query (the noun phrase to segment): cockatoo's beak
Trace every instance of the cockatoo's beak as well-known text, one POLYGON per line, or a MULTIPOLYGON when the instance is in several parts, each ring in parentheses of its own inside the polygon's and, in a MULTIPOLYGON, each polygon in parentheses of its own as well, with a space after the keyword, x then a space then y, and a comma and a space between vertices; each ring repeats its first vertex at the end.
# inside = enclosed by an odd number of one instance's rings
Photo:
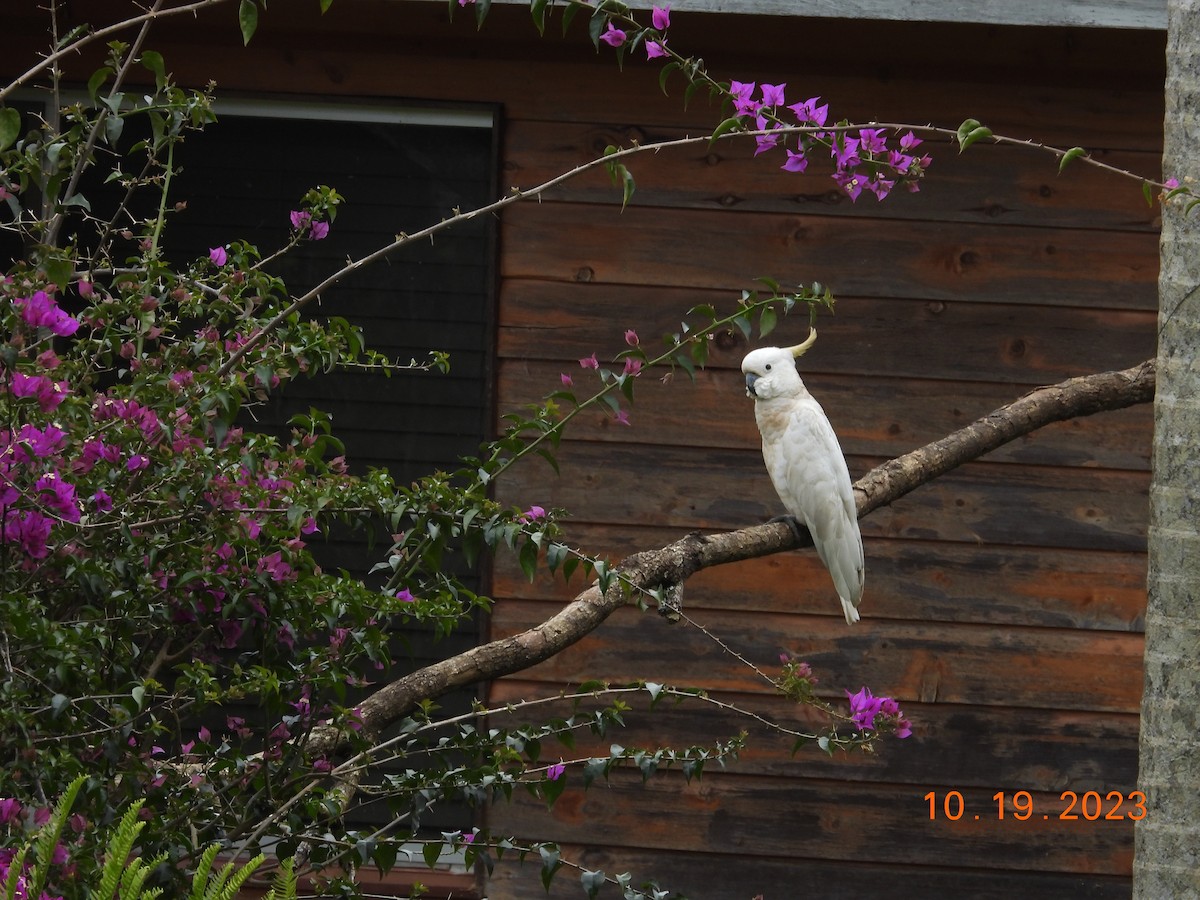
POLYGON ((817 337, 817 331, 810 327, 810 334, 806 340, 800 344, 786 349, 795 357, 800 357, 809 349, 813 346, 817 337))
POLYGON ((754 387, 755 382, 758 378, 758 376, 752 373, 746 374, 746 383, 747 395, 753 397, 757 397, 754 387))

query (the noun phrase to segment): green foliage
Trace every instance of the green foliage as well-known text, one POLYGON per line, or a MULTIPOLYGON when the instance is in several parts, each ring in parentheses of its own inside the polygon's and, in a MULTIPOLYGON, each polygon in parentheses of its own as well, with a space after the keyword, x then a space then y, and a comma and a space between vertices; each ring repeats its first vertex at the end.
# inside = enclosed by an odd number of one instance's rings
POLYGON ((976 120, 969 118, 962 123, 957 130, 956 137, 960 152, 964 151, 973 144, 981 140, 992 137, 993 134, 991 130, 976 120))
MULTIPOLYGON (((665 605, 669 585, 641 591, 613 564, 569 545, 559 524, 564 510, 504 508, 489 495, 497 477, 534 455, 556 468, 561 436, 577 417, 594 410, 622 421, 642 374, 696 376, 714 340, 728 332, 765 339, 789 313, 832 308, 832 296, 820 285, 792 290, 766 278, 725 313, 699 305, 653 350, 630 330, 610 362, 591 357, 597 383, 587 391, 565 384, 528 408, 505 415, 503 433, 456 469, 400 486, 385 470, 350 476, 330 416, 314 408, 294 417, 280 437, 248 427, 258 409, 296 380, 355 368, 387 374, 399 368, 449 372, 451 358, 439 350, 406 366, 370 350, 361 331, 343 318, 310 316, 276 272, 280 257, 303 253, 317 223, 335 223, 343 197, 322 184, 297 199, 298 222, 280 223, 279 246, 262 249, 236 239, 183 262, 170 251, 179 216, 171 183, 186 156, 188 134, 215 123, 210 92, 179 89, 160 53, 113 40, 80 101, 39 122, 0 106, 0 181, 8 230, 28 249, 0 282, 0 484, 5 528, 0 533, 0 609, 6 677, 0 691, 0 844, 17 849, 2 887, 13 898, 21 879, 77 897, 189 896, 193 900, 229 900, 264 862, 264 847, 284 856, 270 897, 295 898, 294 851, 337 884, 366 864, 387 872, 421 843, 420 859, 434 867, 453 854, 487 869, 507 851, 539 862, 545 884, 570 864, 552 842, 522 845, 480 830, 428 838, 429 811, 450 800, 477 806, 527 792, 548 805, 625 767, 646 779, 672 769, 689 780, 738 756, 744 736, 688 748, 629 748, 606 737, 626 724, 629 696, 648 695, 651 710, 665 701, 713 702, 699 692, 652 683, 619 688, 587 684, 534 725, 517 719, 543 713, 543 700, 438 719, 433 701, 418 703, 386 737, 362 715, 362 688, 408 674, 393 658, 395 628, 415 624, 444 639, 492 606, 456 574, 491 553, 512 552, 527 578, 581 576, 642 606, 665 605), (322 570, 310 545, 333 529, 369 544, 382 534, 374 588, 355 574, 322 570), (361 776, 387 761, 389 770, 360 791, 388 808, 393 824, 375 832, 353 832, 342 821, 361 776), (121 87, 131 65, 149 73, 154 85, 134 93, 121 87), (62 798, 40 832, 32 824, 55 794, 62 798), (253 859, 219 862, 218 847, 237 847, 253 859)), ((581 871, 581 886, 589 896, 614 883, 625 898, 668 896, 654 884, 635 887, 630 876, 581 871)), ((618 0, 564 7, 564 30, 580 8, 588 10, 590 36, 631 14, 618 0)), ((636 190, 625 150, 609 147, 603 161, 626 206, 636 190)), ((720 95, 699 60, 671 58, 660 82, 673 72, 720 95)), ((239 0, 238 24, 244 43, 254 37, 266 2, 239 0)), ((831 728, 827 734, 790 736, 847 748, 865 743, 831 728)), ((534 24, 543 32, 552 3, 532 0, 534 24)), ((784 676, 782 690, 804 703, 797 678, 784 676)), ((476 23, 481 26, 491 5, 477 0, 476 23)), ((61 43, 89 40, 86 27, 61 43)), ((716 135, 743 127, 727 119, 716 135)))
MULTIPOLYGON (((139 798, 128 807, 115 826, 96 833, 102 867, 94 873, 95 883, 89 883, 86 878, 75 888, 94 900, 152 900, 165 894, 163 887, 145 887, 146 882, 169 857, 165 852, 150 860, 143 859, 136 849, 147 823, 142 815, 143 801, 139 798)), ((16 847, 0 892, 0 900, 48 896, 49 885, 64 878, 55 878, 64 827, 88 776, 78 776, 66 789, 47 820, 31 839, 16 847), (25 863, 32 848, 35 863, 28 867, 25 863)), ((234 900, 247 879, 259 868, 265 858, 261 855, 240 866, 230 861, 217 873, 212 872, 212 865, 220 850, 220 844, 212 844, 204 851, 192 880, 190 900, 234 900)), ((272 889, 265 900, 295 899, 297 886, 292 859, 281 861, 272 889)))

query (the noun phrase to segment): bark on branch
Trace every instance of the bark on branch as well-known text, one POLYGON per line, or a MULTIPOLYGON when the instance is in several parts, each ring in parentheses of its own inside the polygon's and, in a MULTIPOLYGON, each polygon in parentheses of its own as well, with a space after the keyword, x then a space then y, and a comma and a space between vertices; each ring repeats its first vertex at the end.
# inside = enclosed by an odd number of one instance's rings
MULTIPOLYGON (((1036 390, 941 439, 876 467, 854 485, 859 518, 965 463, 975 460, 1011 441, 1052 423, 1152 401, 1155 387, 1155 360, 1149 360, 1129 369, 1079 377, 1036 390)), ((584 637, 627 602, 625 594, 616 583, 604 594, 594 585, 581 593, 561 611, 539 625, 517 635, 493 641, 400 678, 382 688, 361 704, 362 721, 369 733, 376 733, 409 713, 416 703, 465 685, 518 672, 547 659, 584 637)), ((808 545, 781 521, 713 535, 691 534, 667 546, 631 555, 615 567, 623 578, 640 588, 681 584, 703 568, 755 558, 808 545)), ((331 733, 313 735, 313 747, 324 749, 321 742, 337 740, 331 733)))

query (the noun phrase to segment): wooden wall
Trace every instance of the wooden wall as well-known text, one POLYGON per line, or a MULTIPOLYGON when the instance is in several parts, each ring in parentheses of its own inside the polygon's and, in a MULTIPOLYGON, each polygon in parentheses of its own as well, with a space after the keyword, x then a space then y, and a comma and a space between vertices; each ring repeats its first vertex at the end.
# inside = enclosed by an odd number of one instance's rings
MULTIPOLYGON (((635 771, 582 793, 578 770, 552 812, 529 800, 492 810, 494 828, 559 839, 586 868, 633 872, 698 898, 885 897, 944 890, 956 896, 1128 896, 1133 826, 1128 822, 1056 821, 1062 791, 1135 789, 1150 418, 1146 408, 1060 425, 1009 446, 864 520, 867 572, 862 624, 846 627, 827 578, 811 552, 792 553, 702 574, 687 586, 687 613, 764 671, 777 671, 781 651, 811 662, 829 699, 864 685, 898 697, 916 724, 912 739, 885 743, 875 756, 791 755, 789 741, 751 726, 751 747, 736 765, 687 784, 677 772, 644 784, 635 771), (992 795, 1026 790, 1037 800, 1033 821, 997 820, 992 795), (964 794, 969 812, 960 822, 929 821, 927 792, 964 794)), ((921 194, 848 203, 821 172, 793 177, 745 145, 723 143, 632 161, 639 191, 623 214, 604 175, 577 180, 545 202, 514 208, 503 219, 498 396, 515 407, 553 388, 561 371, 585 382, 577 358, 619 352, 626 327, 654 340, 699 301, 726 308, 758 275, 831 285, 839 301, 801 371, 837 427, 853 475, 948 432, 1043 383, 1138 362, 1154 353, 1156 225, 1136 186, 1079 169, 1057 176, 1054 161, 1025 149, 984 147, 960 157, 946 144, 930 147, 935 161, 921 194)), ((748 47, 769 34, 763 58, 727 51, 716 40, 695 48, 723 78, 788 83, 789 98, 828 97, 835 115, 955 125, 969 114, 1013 136, 1100 149, 1104 160, 1157 175, 1161 103, 1155 41, 1148 37, 816 22, 715 20, 713 26, 748 47), (1129 71, 1103 71, 1118 40, 1142 53, 1129 71)), ((746 343, 718 340, 712 366, 693 384, 644 376, 626 428, 596 414, 563 443, 561 477, 537 463, 502 487, 504 500, 567 507, 572 543, 618 558, 697 530, 740 528, 781 511, 761 465, 752 411, 737 370, 746 343)), ((752 673, 697 630, 630 609, 553 662, 493 686, 493 700, 508 701, 589 679, 687 684, 792 725, 798 716, 752 673)), ((567 83, 537 78, 547 91, 605 100, 509 108, 506 155, 513 183, 529 185, 612 144, 698 134, 718 116, 704 104, 639 107, 654 88, 644 65, 631 62, 622 75, 579 67, 567 83)), ((747 720, 692 706, 649 711, 646 696, 629 716, 630 728, 585 748, 553 750, 572 760, 616 741, 627 746, 702 743, 749 727, 747 720)), ((514 564, 497 562, 493 631, 506 634, 539 622, 581 587, 524 580, 514 564)), ((536 867, 504 867, 492 881, 489 897, 523 898, 538 892, 536 867)), ((792 344, 806 333, 801 321, 784 323, 777 338, 792 344)), ((577 896, 572 875, 551 896, 577 896)))
MULTIPOLYGON (((813 553, 794 552, 701 574, 687 586, 687 612, 753 663, 770 671, 785 650, 812 663, 830 700, 863 685, 898 698, 915 724, 912 739, 887 742, 877 755, 827 758, 757 729, 737 764, 688 784, 675 772, 644 784, 628 772, 584 794, 577 769, 552 812, 527 799, 490 811, 494 830, 564 843, 564 854, 589 867, 653 878, 694 898, 893 897, 938 890, 974 897, 1128 897, 1133 830, 1129 822, 1057 821, 1061 791, 1135 789, 1150 417, 1143 408, 1058 425, 1009 446, 863 520, 868 575, 862 624, 848 629, 813 553), (990 797, 1025 790, 1037 800, 1039 815, 1024 823, 994 817, 990 797), (930 821, 925 793, 959 790, 971 806, 961 822, 930 821)), ((500 414, 554 390, 563 371, 584 382, 577 358, 618 352, 626 327, 652 342, 700 301, 727 309, 756 276, 829 284, 839 299, 802 371, 839 432, 852 474, 934 439, 1036 386, 1086 372, 1128 366, 1154 354, 1156 221, 1136 186, 1077 166, 1059 177, 1052 159, 1030 150, 977 146, 963 156, 941 143, 922 193, 849 204, 820 172, 790 176, 745 145, 730 143, 633 160, 639 190, 625 212, 603 174, 581 177, 540 202, 514 206, 502 217, 496 384, 500 414)), ((179 77, 243 90, 497 102, 504 106, 503 183, 527 187, 614 144, 701 133, 720 117, 699 95, 685 111, 680 87, 662 97, 655 66, 631 57, 622 71, 582 40, 536 39, 523 9, 497 8, 480 38, 465 14, 445 24, 445 3, 340 3, 323 19, 272 5, 250 50, 239 49, 230 12, 166 31, 156 45, 179 77)), ((673 45, 703 55, 719 78, 788 83, 789 98, 827 97, 835 117, 955 124, 972 115, 1000 132, 1065 146, 1084 144, 1105 161, 1157 175, 1162 114, 1161 34, 688 15, 684 0, 674 9, 673 45)), ((615 559, 698 530, 742 528, 780 512, 759 457, 752 409, 736 369, 747 344, 723 339, 695 385, 644 375, 629 428, 592 415, 563 442, 561 477, 540 463, 514 472, 499 489, 504 502, 568 507, 571 542, 615 559)), ((697 630, 629 609, 558 659, 491 687, 496 703, 551 692, 586 679, 655 681, 695 687, 782 721, 806 720, 697 630)), ((625 732, 608 736, 626 745, 702 743, 740 731, 747 722, 700 707, 637 707, 625 732)), ((553 614, 582 584, 526 583, 508 558, 493 570, 494 634, 508 634, 553 614)), ((537 866, 502 866, 486 889, 493 900, 541 895, 537 866)), ((564 872, 551 896, 580 896, 574 876, 564 872)), ((783 322, 779 341, 803 337, 802 322, 783 322)))

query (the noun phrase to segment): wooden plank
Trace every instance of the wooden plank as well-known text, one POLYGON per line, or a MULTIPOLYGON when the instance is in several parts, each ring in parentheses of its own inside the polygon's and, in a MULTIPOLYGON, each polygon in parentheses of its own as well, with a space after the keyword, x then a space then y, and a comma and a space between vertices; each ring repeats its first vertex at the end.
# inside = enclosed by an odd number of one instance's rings
POLYGON ((509 804, 492 808, 494 826, 527 838, 553 836, 564 842, 615 847, 639 846, 660 851, 691 851, 706 845, 711 853, 736 858, 816 858, 858 864, 870 862, 983 869, 1096 874, 1126 876, 1131 872, 1133 823, 1129 821, 1061 821, 1056 817, 1064 807, 1057 794, 1033 794, 1034 816, 1027 821, 997 820, 991 791, 962 790, 969 812, 955 823, 940 817, 930 822, 923 788, 713 774, 687 784, 678 774, 652 778, 643 785, 636 773, 620 773, 605 787, 583 792, 573 784, 548 812, 542 803, 522 797, 509 804))
POLYGON ((635 285, 666 285, 696 289, 740 290, 755 278, 767 274, 783 283, 822 282, 840 296, 891 297, 939 301, 962 301, 1153 310, 1156 303, 1157 239, 1152 235, 961 224, 950 230, 940 223, 913 221, 901 229, 889 222, 808 215, 741 215, 721 211, 650 209, 634 204, 625 209, 548 203, 539 205, 519 204, 506 210, 500 236, 506 249, 501 267, 504 278, 542 279, 565 284, 587 282, 623 290, 635 285))
MULTIPOLYGON (((977 303, 965 296, 958 302, 913 298, 874 299, 836 291, 835 315, 822 315, 816 323, 822 338, 799 364, 806 379, 817 373, 856 374, 901 378, 944 379, 1042 385, 1093 372, 1127 368, 1156 354, 1156 314, 1153 310, 1065 308, 1072 297, 1060 294, 1038 310, 1018 303, 977 303)), ((723 317, 735 314, 741 289, 762 287, 749 281, 735 289, 695 290, 665 285, 562 284, 526 278, 509 278, 500 295, 498 353, 501 358, 558 361, 572 378, 579 375, 578 360, 593 353, 606 362, 626 347, 623 335, 626 328, 637 330, 648 353, 655 354, 662 345, 660 336, 678 333, 685 317, 694 326, 705 323, 698 317, 687 317, 687 310, 707 302, 723 317)), ((797 343, 807 332, 807 317, 802 309, 780 323, 770 337, 747 342, 735 328, 711 340, 709 366, 739 372, 741 358, 755 345, 797 343)), ((734 374, 730 397, 736 394, 742 376, 734 374)), ((946 385, 929 385, 929 391, 946 391, 946 385)), ((1113 303, 1128 302, 1128 295, 1114 297, 1113 303)))
MULTIPOLYGON (((868 538, 865 544, 867 578, 862 613, 870 619, 1026 625, 1054 628, 1141 631, 1146 600, 1146 559, 1143 553, 1034 549, 1023 551, 966 544, 868 538)), ((684 597, 685 611, 701 617, 711 610, 736 611, 745 614, 795 612, 802 609, 816 615, 836 615, 821 588, 828 577, 813 551, 796 551, 701 571, 686 583, 684 597)), ((682 531, 660 528, 587 526, 567 521, 566 532, 570 545, 615 562, 633 553, 662 546, 682 537, 682 531)), ((530 584, 511 553, 501 552, 493 558, 491 594, 500 600, 517 598, 563 604, 585 587, 579 576, 565 584, 560 577, 542 575, 530 584)))
MULTIPOLYGON (((1059 900, 1066 897, 1094 900, 1129 900, 1130 878, 1084 873, 1048 873, 1034 870, 1002 872, 953 868, 953 860, 941 867, 911 866, 901 863, 880 864, 858 860, 850 865, 791 854, 781 859, 750 858, 696 850, 665 853, 604 846, 597 840, 584 845, 562 845, 562 856, 590 869, 614 874, 632 872, 635 886, 653 878, 663 889, 676 890, 691 898, 783 898, 806 897, 853 898, 857 900, 893 900, 911 887, 926 896, 970 897, 974 900, 1009 900, 1016 895, 1029 900, 1059 900)), ((579 900, 580 887, 569 871, 560 873, 547 893, 542 887, 537 860, 520 863, 509 857, 500 862, 488 880, 489 900, 524 900, 540 896, 551 900, 579 900)))
MULTIPOLYGON (((866 218, 910 219, 1095 229, 1158 231, 1158 209, 1147 205, 1138 186, 1082 164, 1059 178, 1056 160, 1024 148, 996 146, 961 155, 947 142, 928 140, 923 148, 935 160, 916 195, 902 190, 882 202, 854 202, 830 180, 831 168, 816 155, 805 174, 782 172, 773 157, 755 157, 753 139, 710 147, 704 143, 634 157, 625 161, 636 179, 635 203, 642 205, 751 212, 798 213, 866 218)), ((524 184, 538 184, 598 156, 609 146, 630 147, 686 137, 688 130, 599 123, 567 123, 517 120, 505 130, 506 168, 524 184)), ((620 202, 620 193, 604 170, 597 170, 570 181, 545 196, 552 200, 606 204, 620 202)), ((1162 155, 1155 152, 1100 151, 1093 155, 1107 164, 1157 177, 1162 155)))
MULTIPOLYGON (((1032 0, 1009 1, 1003 4, 977 4, 967 5, 949 0, 912 0, 899 4, 891 0, 746 0, 688 0, 687 12, 720 13, 748 16, 763 15, 856 20, 960 22, 996 25, 1093 27, 1166 31, 1166 0, 1126 0, 1120 3, 1091 0, 1061 0, 1052 5, 1032 0)), ((528 0, 495 0, 499 4, 525 5, 528 0)), ((635 2, 630 5, 635 9, 649 9, 651 2, 635 2)))
MULTIPOLYGON (((805 372, 805 384, 826 409, 845 453, 895 457, 942 437, 1018 397, 1024 392, 1020 387, 982 382, 921 380, 900 377, 878 378, 805 372)), ((734 354, 720 353, 721 365, 698 373, 693 383, 681 376, 664 386, 649 369, 638 383, 630 413, 633 428, 599 427, 595 415, 568 430, 568 436, 589 440, 654 445, 693 446, 697 444, 728 449, 757 447, 760 440, 753 418, 752 401, 743 396, 741 375, 726 369, 723 361, 734 354)), ((1152 438, 1152 409, 1148 403, 1135 407, 1054 424, 996 450, 986 459, 1041 465, 1061 465, 1148 470, 1152 438)), ((587 392, 592 374, 581 372, 573 361, 564 362, 503 359, 499 368, 498 397, 501 412, 528 412, 527 407, 561 388, 560 374, 566 371, 575 379, 575 394, 581 398, 587 392)), ((841 365, 841 355, 831 361, 841 365)))
MULTIPOLYGON (((1149 474, 1081 469, 1027 467, 1010 464, 971 463, 942 477, 862 520, 863 536, 1043 547, 1141 551, 1145 545, 1149 474)), ((731 529, 763 521, 784 511, 764 474, 758 450, 661 448, 651 455, 638 446, 567 441, 558 452, 562 475, 556 478, 540 458, 516 465, 499 481, 498 500, 524 508, 532 503, 569 509, 576 522, 615 524, 654 524, 677 529, 731 529)), ((852 478, 868 470, 877 460, 849 458, 852 478)))
MULTIPOLYGON (((745 29, 745 19, 727 16, 687 16, 677 13, 671 29, 674 42, 683 52, 702 55, 717 78, 802 83, 804 97, 818 94, 834 100, 833 115, 859 121, 938 122, 952 128, 971 115, 998 131, 1063 145, 1151 150, 1162 141, 1161 35, 1098 36, 1084 32, 1066 37, 1023 29, 1000 33, 986 27, 856 23, 856 52, 879 63, 846 74, 842 22, 775 18, 752 43, 727 41, 731 29, 745 29), (1118 55, 1128 63, 1115 70, 1109 60, 1118 55), (794 47, 812 48, 799 62, 794 47)), ((306 9, 283 21, 267 19, 248 51, 219 10, 156 28, 156 44, 184 84, 201 84, 216 76, 223 89, 372 97, 416 96, 426 100, 465 100, 504 103, 509 118, 595 122, 597 108, 606 108, 610 122, 627 122, 632 108, 645 124, 713 127, 721 115, 699 100, 684 110, 681 82, 669 98, 658 89, 658 67, 637 60, 618 72, 611 56, 594 54, 581 28, 566 39, 537 39, 525 11, 495 8, 483 33, 478 35, 469 15, 447 22, 445 11, 432 5, 356 3, 352 19, 339 19, 339 10, 322 20, 306 9), (588 104, 579 101, 587 85, 603 85, 588 104), (395 54, 397 33, 414 52, 395 54), (315 30, 323 35, 319 43, 301 39, 315 30)), ((12 41, 17 59, 43 47, 40 34, 34 44, 12 41)), ((76 14, 87 22, 105 18, 91 2, 76 14)), ((77 78, 84 81, 94 60, 83 60, 77 78)))
MULTIPOLYGON (((1016 626, 977 626, 864 619, 852 629, 832 615, 803 613, 799 607, 790 614, 707 611, 696 620, 760 668, 777 668, 780 653, 791 653, 809 662, 832 690, 869 685, 874 691, 908 701, 1137 713, 1141 696, 1142 636, 1136 633, 1071 631, 1016 626)), ((601 680, 619 684, 645 680, 722 692, 764 692, 763 682, 750 668, 731 661, 716 642, 689 624, 673 626, 654 613, 629 609, 616 612, 602 627, 556 657, 527 671, 526 678, 559 684, 601 680)), ((511 600, 495 606, 490 624, 494 637, 526 630, 546 618, 546 604, 511 600)), ((820 595, 821 609, 838 610, 832 588, 820 595)))
MULTIPOLYGON (((602 738, 581 734, 572 748, 544 746, 542 753, 574 759, 608 755, 612 741, 627 747, 702 746, 747 732, 747 745, 726 768, 732 774, 886 783, 944 789, 961 788, 1038 791, 1134 789, 1137 772, 1138 719, 1136 715, 1003 707, 983 707, 905 702, 902 709, 914 724, 912 737, 902 740, 888 739, 872 753, 837 753, 830 757, 812 746, 792 754, 793 741, 746 716, 729 713, 696 700, 660 703, 651 710, 648 693, 621 698, 631 707, 622 717, 626 727, 610 729, 602 738)), ((772 721, 800 730, 820 728, 826 721, 824 715, 775 695, 737 695, 723 697, 772 721)), ((555 694, 555 686, 519 678, 507 678, 491 683, 488 701, 492 707, 555 694)), ((565 703, 555 707, 538 706, 538 715, 571 715, 572 707, 565 703)), ((523 723, 519 712, 512 717, 491 717, 490 725, 523 723)), ((823 693, 845 709, 845 699, 832 684, 823 693)), ((859 684, 845 685, 857 691, 859 684)))

